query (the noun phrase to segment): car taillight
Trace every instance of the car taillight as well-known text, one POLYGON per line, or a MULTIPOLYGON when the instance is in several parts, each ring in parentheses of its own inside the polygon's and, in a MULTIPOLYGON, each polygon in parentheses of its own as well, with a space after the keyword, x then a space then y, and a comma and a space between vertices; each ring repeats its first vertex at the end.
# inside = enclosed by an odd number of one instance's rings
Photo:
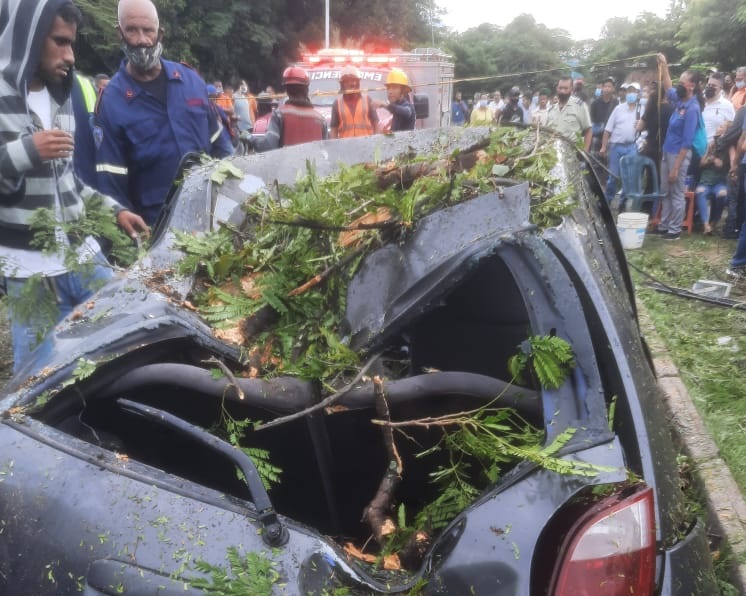
POLYGON ((561 550, 561 558, 554 573, 551 593, 555 596, 645 596, 653 593, 655 577, 655 548, 656 544, 653 490, 646 488, 628 497, 622 499, 617 495, 598 503, 575 524, 565 540, 561 550))

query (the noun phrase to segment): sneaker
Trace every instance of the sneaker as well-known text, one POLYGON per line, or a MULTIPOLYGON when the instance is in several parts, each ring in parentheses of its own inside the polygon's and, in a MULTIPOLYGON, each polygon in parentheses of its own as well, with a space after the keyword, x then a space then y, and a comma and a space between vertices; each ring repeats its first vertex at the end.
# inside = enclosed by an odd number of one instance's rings
POLYGON ((659 227, 654 227, 656 228, 651 229, 648 233, 655 235, 664 235, 668 234, 668 231, 659 227))
POLYGON ((680 233, 666 232, 662 237, 662 239, 667 240, 678 240, 680 237, 680 233))
POLYGON ((737 266, 733 267, 730 267, 726 269, 725 273, 736 280, 740 279, 746 275, 746 266, 737 266))

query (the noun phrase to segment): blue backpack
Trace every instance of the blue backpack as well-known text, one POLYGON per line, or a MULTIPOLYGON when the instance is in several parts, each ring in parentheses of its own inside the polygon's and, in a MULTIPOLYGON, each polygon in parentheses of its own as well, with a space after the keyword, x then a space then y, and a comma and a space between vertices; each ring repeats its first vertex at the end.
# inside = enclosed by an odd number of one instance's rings
POLYGON ((707 149, 707 139, 704 122, 700 112, 699 118, 699 122, 692 144, 692 149, 695 155, 696 159, 701 159, 704 155, 707 149))

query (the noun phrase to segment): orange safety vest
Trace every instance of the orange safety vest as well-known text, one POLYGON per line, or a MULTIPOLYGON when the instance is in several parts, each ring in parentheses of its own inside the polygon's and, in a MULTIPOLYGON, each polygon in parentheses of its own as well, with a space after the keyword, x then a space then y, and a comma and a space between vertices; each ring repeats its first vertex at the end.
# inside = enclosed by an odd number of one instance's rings
POLYGON ((282 136, 281 140, 282 146, 288 146, 323 139, 326 122, 324 116, 311 107, 297 106, 286 103, 276 109, 281 112, 282 120, 282 136))
POLYGON ((337 135, 340 138, 364 136, 368 136, 374 134, 374 129, 369 117, 369 100, 366 94, 360 94, 360 99, 356 102, 354 114, 351 111, 348 103, 344 101, 344 96, 337 98, 337 108, 339 120, 337 135))

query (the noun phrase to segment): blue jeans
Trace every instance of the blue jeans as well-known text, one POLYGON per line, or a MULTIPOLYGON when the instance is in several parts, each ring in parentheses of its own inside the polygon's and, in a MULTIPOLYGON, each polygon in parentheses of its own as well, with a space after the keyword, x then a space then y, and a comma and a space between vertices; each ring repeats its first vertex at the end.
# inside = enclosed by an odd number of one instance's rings
POLYGON ((11 325, 14 359, 13 373, 17 373, 24 364, 32 351, 36 348, 39 354, 51 355, 51 342, 43 338, 53 326, 71 313, 76 306, 89 299, 113 275, 112 270, 106 263, 105 257, 100 252, 94 259, 95 264, 86 267, 82 273, 70 272, 55 276, 41 278, 34 283, 32 296, 22 291, 30 279, 4 277, 6 291, 9 299, 8 310, 11 325), (34 305, 32 314, 23 317, 18 313, 20 300, 34 305), (58 310, 53 315, 45 315, 44 305, 58 310))
POLYGON ((710 185, 698 184, 696 188, 695 198, 698 213, 703 224, 710 223, 717 223, 720 219, 727 198, 728 190, 725 182, 710 185), (712 198, 712 208, 708 211, 708 198, 712 198))
POLYGON ((738 238, 736 250, 730 262, 731 267, 746 267, 746 226, 742 226, 738 238))
POLYGON ((608 177, 605 192, 606 198, 608 202, 612 201, 616 193, 617 181, 620 175, 620 161, 623 156, 637 153, 637 145, 633 142, 628 144, 616 143, 610 143, 609 147, 608 162, 608 166, 610 173, 608 177))

